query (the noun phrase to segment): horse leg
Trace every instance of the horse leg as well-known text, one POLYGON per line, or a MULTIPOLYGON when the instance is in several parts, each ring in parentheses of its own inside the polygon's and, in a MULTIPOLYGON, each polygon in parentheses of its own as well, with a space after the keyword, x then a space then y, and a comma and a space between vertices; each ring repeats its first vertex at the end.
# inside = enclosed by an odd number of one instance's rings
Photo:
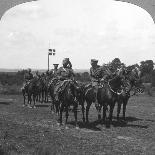
POLYGON ((44 91, 43 89, 41 93, 42 95, 41 103, 45 102, 44 101, 44 91))
POLYGON ((77 112, 78 104, 75 100, 74 103, 74 108, 73 109, 74 111, 75 123, 76 128, 78 128, 77 117, 77 112))
POLYGON ((82 103, 81 107, 82 105, 82 112, 83 118, 83 122, 85 122, 85 110, 84 103, 82 103))
POLYGON ((126 99, 123 103, 123 119, 125 122, 125 117, 126 109, 127 101, 126 99))
POLYGON ((88 116, 89 114, 89 110, 92 103, 87 101, 86 112, 86 121, 88 124, 89 120, 88 116))
POLYGON ((118 101, 117 112, 117 122, 119 120, 119 116, 121 109, 121 105, 122 105, 121 101, 118 101))
POLYGON ((102 120, 101 119, 101 110, 102 106, 100 105, 99 104, 97 108, 98 116, 98 121, 102 120))
POLYGON ((26 96, 24 95, 26 95, 24 91, 22 91, 24 100, 24 102, 23 106, 25 106, 25 104, 26 96))
POLYGON ((62 124, 62 114, 64 109, 64 105, 62 103, 60 106, 60 116, 58 121, 60 124, 61 126, 62 124))
POLYGON ((108 108, 106 104, 104 104, 103 107, 103 119, 102 117, 103 124, 106 120, 106 114, 107 108, 108 108))
POLYGON ((32 99, 31 98, 31 94, 28 94, 28 105, 31 109, 31 105, 32 99))
POLYGON ((68 129, 67 123, 69 114, 68 111, 68 104, 65 108, 66 112, 66 119, 65 124, 65 128, 68 129))
POLYGON ((115 104, 113 101, 111 104, 110 102, 110 109, 109 118, 110 124, 112 122, 113 112, 115 104))
POLYGON ((36 94, 33 94, 33 101, 34 105, 33 103, 33 108, 36 108, 35 104, 36 100, 36 94))

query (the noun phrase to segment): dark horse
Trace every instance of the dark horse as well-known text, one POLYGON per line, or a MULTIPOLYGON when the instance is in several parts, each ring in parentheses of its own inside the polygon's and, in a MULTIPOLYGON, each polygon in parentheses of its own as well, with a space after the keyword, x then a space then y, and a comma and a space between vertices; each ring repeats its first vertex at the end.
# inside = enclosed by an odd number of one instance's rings
POLYGON ((123 93, 119 91, 122 91, 121 88, 123 84, 123 77, 119 75, 117 75, 106 83, 103 83, 101 88, 99 88, 99 89, 97 97, 99 105, 100 105, 98 109, 99 110, 98 115, 99 120, 101 117, 101 111, 100 113, 102 106, 103 108, 103 123, 106 119, 106 112, 108 108, 108 106, 110 107, 109 114, 109 123, 111 123, 112 122, 113 112, 115 105, 115 104, 117 100, 118 94, 119 94, 123 93))
POLYGON ((126 106, 127 106, 128 101, 131 96, 136 95, 137 91, 139 93, 143 92, 143 88, 141 78, 140 74, 141 76, 140 70, 136 69, 138 70, 133 70, 129 71, 125 70, 125 80, 123 82, 123 90, 122 88, 123 92, 119 95, 118 94, 117 104, 118 102, 117 113, 117 120, 119 120, 119 116, 121 109, 122 104, 123 106, 123 120, 125 121, 126 106), (133 91, 132 95, 131 92, 131 91, 133 91))
POLYGON ((83 92, 83 94, 81 91, 81 101, 78 103, 80 103, 82 107, 83 121, 84 123, 85 119, 85 116, 84 111, 85 113, 85 109, 84 105, 86 101, 86 121, 88 124, 89 120, 88 118, 90 106, 95 102, 96 97, 94 89, 91 84, 87 84, 82 86, 81 85, 83 92))
POLYGON ((78 102, 76 98, 76 89, 75 82, 71 80, 65 80, 65 83, 66 81, 65 87, 63 91, 59 96, 60 113, 59 120, 60 126, 62 123, 62 114, 65 109, 66 114, 66 118, 65 125, 67 125, 68 118, 69 114, 69 108, 72 104, 73 106, 74 115, 75 119, 75 123, 76 127, 78 127, 77 122, 77 112, 78 102))
POLYGON ((36 98, 38 93, 37 80, 38 79, 34 78, 30 80, 22 89, 22 91, 24 99, 24 105, 27 105, 25 103, 26 97, 27 95, 28 101, 28 106, 32 107, 31 108, 35 108, 36 98), (34 102, 33 106, 31 106, 32 100, 32 96, 33 98, 33 104, 34 102))

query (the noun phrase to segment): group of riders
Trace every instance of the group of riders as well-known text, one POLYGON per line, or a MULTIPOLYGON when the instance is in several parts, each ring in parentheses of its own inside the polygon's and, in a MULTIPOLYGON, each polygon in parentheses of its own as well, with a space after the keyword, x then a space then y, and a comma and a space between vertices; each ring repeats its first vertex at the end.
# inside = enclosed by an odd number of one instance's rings
MULTIPOLYGON (((39 74, 38 70, 37 72, 36 70, 35 75, 33 75, 31 69, 28 69, 24 77, 25 81, 24 87, 27 87, 33 78, 34 79, 44 79, 49 81, 49 85, 55 80, 57 80, 57 82, 55 85, 55 99, 58 100, 59 100, 59 93, 61 92, 61 88, 65 82, 63 81, 70 80, 71 80, 75 82, 76 84, 75 78, 75 74, 72 68, 72 64, 69 59, 70 58, 64 58, 62 62, 62 67, 58 68, 58 65, 60 64, 53 64, 55 68, 49 71, 46 71, 46 73, 39 74)), ((91 59, 91 66, 90 70, 91 84, 92 88, 93 88, 96 95, 95 105, 97 106, 98 105, 97 98, 98 89, 100 85, 101 81, 106 83, 111 76, 117 73, 117 74, 125 68, 124 67, 122 64, 113 74, 111 71, 106 65, 104 67, 99 65, 98 64, 98 60, 94 59, 91 59)), ((138 72, 135 73, 138 74, 138 72)), ((138 75, 137 76, 138 78, 138 75)))
MULTIPOLYGON (((75 80, 75 74, 72 68, 72 64, 68 58, 64 58, 62 62, 62 66, 58 69, 58 64, 54 64, 54 69, 41 74, 37 71, 34 76, 29 68, 26 73, 24 79, 25 79, 25 83, 22 89, 24 98, 24 105, 25 103, 25 94, 28 94, 28 104, 31 99, 31 95, 34 96, 38 95, 40 89, 37 85, 38 81, 44 81, 44 85, 46 85, 46 96, 48 99, 48 93, 50 96, 52 101, 52 105, 60 106, 59 110, 60 114, 60 122, 62 122, 62 112, 65 107, 66 109, 66 123, 68 116, 68 108, 73 102, 75 110, 77 107, 77 101, 81 102, 82 109, 83 115, 83 120, 85 120, 84 115, 84 102, 85 100, 87 104, 86 109, 86 119, 88 122, 88 115, 90 106, 94 101, 96 109, 100 110, 101 106, 106 114, 107 105, 109 104, 111 110, 110 111, 109 116, 112 120, 112 115, 115 102, 119 100, 120 104, 124 101, 123 113, 125 119, 125 111, 127 102, 130 96, 130 92, 133 87, 136 88, 139 80, 140 82, 140 70, 136 67, 129 71, 122 63, 116 70, 112 72, 109 65, 101 65, 103 66, 98 65, 98 60, 92 58, 90 64, 91 62, 90 72, 91 82, 88 84, 81 85, 81 82, 75 80), (80 92, 80 96, 76 95, 80 92), (80 100, 84 97, 84 101, 80 100), (126 81, 123 84, 122 81, 126 81)), ((77 123, 77 115, 76 109, 74 114, 77 123)), ((34 102, 36 101, 35 97, 33 97, 34 102)), ((119 110, 120 113, 120 107, 119 110)))

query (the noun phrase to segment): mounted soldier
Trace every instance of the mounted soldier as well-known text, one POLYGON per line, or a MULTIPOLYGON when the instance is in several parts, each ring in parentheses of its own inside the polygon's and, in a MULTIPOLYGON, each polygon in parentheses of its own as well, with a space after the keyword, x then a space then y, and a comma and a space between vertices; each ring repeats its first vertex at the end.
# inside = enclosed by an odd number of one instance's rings
POLYGON ((37 79, 40 79, 40 76, 39 71, 36 71, 35 74, 35 76, 33 76, 37 79))
POLYGON ((53 64, 54 68, 52 74, 54 78, 57 77, 58 67, 59 64, 53 64))
POLYGON ((58 69, 57 73, 57 77, 59 81, 58 82, 56 85, 54 95, 55 93, 56 99, 57 101, 59 96, 59 95, 63 90, 68 80, 73 80, 74 78, 74 73, 72 69, 71 70, 72 65, 70 61, 69 62, 69 58, 65 58, 62 63, 63 66, 58 69))
POLYGON ((98 107, 97 96, 99 87, 101 84, 101 80, 104 84, 104 82, 107 82, 108 76, 109 78, 112 74, 110 70, 105 65, 101 66, 98 65, 98 60, 94 59, 91 59, 91 65, 92 67, 90 69, 90 74, 92 86, 94 89, 96 98, 95 101, 95 106, 98 107))
POLYGON ((30 68, 29 68, 24 76, 24 78, 27 85, 28 81, 29 83, 32 78, 33 80, 33 75, 30 68))
POLYGON ((100 80, 100 76, 99 78, 98 72, 101 66, 98 65, 98 60, 94 59, 91 59, 91 63, 90 74, 92 86, 94 88, 95 94, 95 106, 98 107, 97 96, 99 86, 100 80))

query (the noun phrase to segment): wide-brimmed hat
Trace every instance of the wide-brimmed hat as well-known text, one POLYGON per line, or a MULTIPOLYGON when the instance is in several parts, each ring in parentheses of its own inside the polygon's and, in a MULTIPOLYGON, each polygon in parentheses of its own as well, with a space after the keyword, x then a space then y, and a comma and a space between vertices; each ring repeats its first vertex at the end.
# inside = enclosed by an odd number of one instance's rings
POLYGON ((91 59, 91 64, 94 63, 98 63, 98 60, 94 59, 91 59))
POLYGON ((53 64, 54 67, 60 65, 58 64, 53 64))

